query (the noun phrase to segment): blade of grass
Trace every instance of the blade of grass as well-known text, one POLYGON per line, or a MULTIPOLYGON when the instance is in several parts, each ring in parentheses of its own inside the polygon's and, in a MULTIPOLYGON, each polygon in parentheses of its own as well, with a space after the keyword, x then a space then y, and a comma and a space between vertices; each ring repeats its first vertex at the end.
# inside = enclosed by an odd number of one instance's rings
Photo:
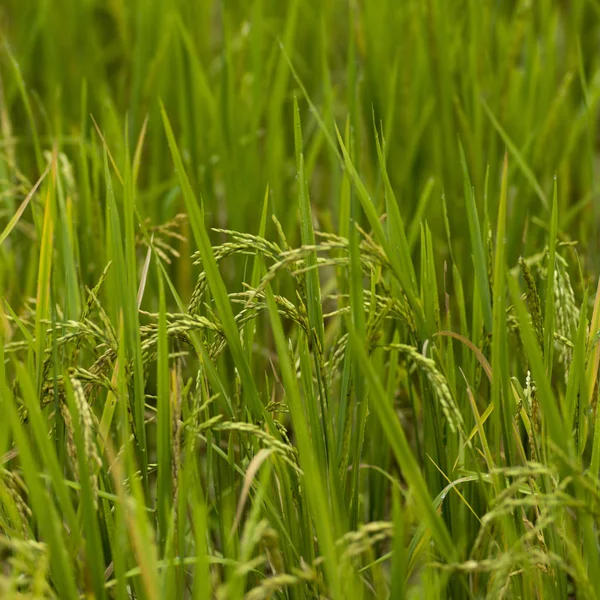
POLYGON ((517 280, 513 277, 509 277, 509 287, 519 322, 521 335, 529 361, 531 370, 538 392, 537 396, 543 411, 549 438, 555 445, 568 455, 572 440, 570 433, 564 429, 562 419, 548 376, 535 335, 529 319, 527 310, 521 296, 517 280))
POLYGON ((504 142, 506 146, 518 165, 526 179, 530 184, 542 203, 544 208, 548 210, 549 206, 546 196, 531 169, 527 164, 524 158, 519 150, 502 127, 498 121, 485 100, 481 97, 481 103, 492 124, 504 142))
POLYGON ((167 529, 171 510, 172 486, 172 473, 171 469, 172 453, 172 441, 171 437, 172 423, 169 382, 169 365, 166 312, 164 285, 163 279, 159 276, 159 308, 157 358, 157 487, 156 495, 157 499, 157 511, 160 541, 163 548, 166 542, 167 529))
POLYGON ((23 201, 0 235, 0 246, 4 242, 16 225, 36 192, 53 165, 50 163, 35 184, 23 201))
MULTIPOLYGON (((98 522, 97 501, 92 491, 91 478, 95 476, 90 470, 99 467, 90 458, 84 440, 81 422, 85 417, 81 415, 82 406, 76 406, 73 389, 69 381, 66 388, 67 403, 72 416, 72 421, 74 432, 74 438, 77 452, 80 481, 80 497, 79 508, 82 518, 86 551, 86 566, 90 569, 95 598, 101 599, 107 597, 104 585, 104 577, 105 563, 100 530, 98 522)), ((88 402, 84 397, 79 401, 88 402)))
POLYGON ((472 189, 465 156, 460 142, 459 147, 463 176, 465 201, 466 205, 473 264, 474 264, 475 274, 485 324, 488 331, 492 331, 493 320, 492 317, 492 308, 487 270, 482 238, 473 188, 472 189))
POLYGON ((393 450, 395 458, 415 497, 416 507, 420 515, 428 526, 441 554, 447 561, 452 562, 456 560, 456 550, 445 524, 435 509, 428 489, 418 464, 413 455, 403 430, 392 406, 386 396, 385 391, 367 356, 360 336, 351 323, 347 322, 350 344, 357 357, 359 366, 369 384, 371 403, 393 450))
POLYGON ((294 369, 290 359, 280 318, 271 289, 267 287, 265 291, 272 328, 279 359, 280 368, 292 417, 295 427, 301 467, 305 474, 306 488, 312 516, 314 520, 321 552, 325 559, 325 566, 328 582, 331 587, 333 597, 342 600, 341 585, 338 570, 337 550, 334 543, 334 537, 337 528, 335 515, 331 511, 324 486, 326 480, 322 465, 317 462, 314 455, 308 427, 301 404, 301 400, 294 369))
MULTIPOLYGON (((29 492, 29 497, 36 520, 50 549, 50 562, 52 569, 54 583, 60 596, 66 599, 77 600, 79 596, 75 582, 73 569, 66 543, 64 530, 61 526, 62 521, 57 510, 52 498, 42 484, 39 474, 42 470, 36 461, 30 444, 12 400, 12 394, 6 389, 1 391, 4 399, 3 408, 11 425, 12 432, 17 446, 23 471, 29 492)), ((15 366, 25 390, 24 394, 31 407, 34 403, 36 396, 28 376, 22 366, 18 362, 15 366)))
POLYGON ((240 337, 226 289, 218 268, 204 222, 203 214, 189 183, 165 108, 161 103, 161 112, 164 126, 172 156, 177 171, 190 220, 194 237, 202 258, 202 264, 221 319, 223 328, 235 363, 239 370, 244 392, 248 398, 248 406, 257 420, 263 418, 268 422, 271 433, 278 435, 269 413, 265 412, 259 397, 253 377, 241 345, 240 337))
POLYGON ((555 286, 556 242, 558 227, 557 183, 555 179, 550 230, 549 234, 548 255, 548 262, 546 284, 544 323, 544 331, 545 335, 544 352, 545 359, 549 376, 552 374, 555 322, 555 286))

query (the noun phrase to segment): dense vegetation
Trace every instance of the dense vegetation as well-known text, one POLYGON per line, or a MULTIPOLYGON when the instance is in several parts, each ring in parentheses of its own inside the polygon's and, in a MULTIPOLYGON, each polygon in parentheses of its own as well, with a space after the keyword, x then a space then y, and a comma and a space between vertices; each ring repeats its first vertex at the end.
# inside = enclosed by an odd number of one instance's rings
POLYGON ((596 131, 600 88, 600 3, 596 0, 458 0, 182 1, 4 0, 0 6, 0 596, 7 598, 365 599, 370 598, 597 598, 600 594, 600 432, 597 371, 600 359, 600 148, 596 131))

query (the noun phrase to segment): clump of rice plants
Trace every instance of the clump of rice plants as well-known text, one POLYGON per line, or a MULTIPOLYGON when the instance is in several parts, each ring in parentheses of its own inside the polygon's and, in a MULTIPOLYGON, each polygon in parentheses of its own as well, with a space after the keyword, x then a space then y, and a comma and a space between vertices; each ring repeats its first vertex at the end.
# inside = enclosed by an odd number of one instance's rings
POLYGON ((549 3, 334 2, 135 2, 131 5, 65 0, 57 12, 46 2, 8 2, 0 8, 3 51, 0 66, 0 597, 143 599, 596 598, 600 589, 600 428, 597 423, 600 320, 596 118, 600 69, 593 47, 600 28, 595 2, 549 3))

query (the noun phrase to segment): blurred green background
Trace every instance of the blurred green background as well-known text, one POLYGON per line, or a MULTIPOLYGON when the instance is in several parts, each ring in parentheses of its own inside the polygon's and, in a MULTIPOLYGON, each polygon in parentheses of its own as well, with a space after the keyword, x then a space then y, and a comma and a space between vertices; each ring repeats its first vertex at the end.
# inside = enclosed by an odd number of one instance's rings
MULTIPOLYGON (((600 90, 600 5, 597 0, 570 2, 405 0, 351 1, 182 1, 4 0, 0 6, 0 23, 4 45, 0 63, 2 120, 1 209, 9 215, 16 205, 9 192, 14 183, 13 168, 33 182, 41 170, 40 152, 57 143, 85 183, 73 205, 73 221, 78 233, 85 282, 95 281, 104 263, 98 259, 93 238, 102 235, 101 146, 89 114, 96 120, 118 165, 123 161, 125 125, 133 148, 147 116, 148 126, 139 181, 138 209, 155 224, 171 218, 182 208, 159 114, 158 98, 162 100, 172 121, 194 189, 203 198, 208 226, 256 232, 265 188, 270 185, 273 209, 293 243, 298 237, 293 149, 292 98, 298 93, 303 116, 308 175, 317 227, 339 232, 338 196, 341 177, 339 161, 316 118, 334 136, 334 123, 343 131, 347 119, 353 128, 355 162, 375 200, 384 207, 372 129, 383 124, 390 176, 413 247, 417 246, 419 222, 426 218, 433 231, 438 260, 448 257, 441 198, 445 194, 456 262, 463 270, 470 267, 459 144, 463 145, 480 212, 483 216, 486 170, 489 165, 489 214, 495 215, 502 155, 508 147, 510 158, 508 264, 538 245, 547 226, 553 178, 558 175, 561 235, 581 241, 587 267, 598 267, 600 249, 596 120, 600 90), (309 110, 300 81, 317 112, 309 110), (23 102, 21 83, 29 96, 29 108, 23 102), (81 164, 82 152, 90 163, 81 164), (294 78, 287 57, 298 75, 294 78)), ((190 292, 189 262, 182 260, 177 267, 183 296, 190 292)), ((14 275, 27 252, 24 238, 14 258, 14 275)), ((26 280, 11 284, 16 295, 31 293, 26 280)))

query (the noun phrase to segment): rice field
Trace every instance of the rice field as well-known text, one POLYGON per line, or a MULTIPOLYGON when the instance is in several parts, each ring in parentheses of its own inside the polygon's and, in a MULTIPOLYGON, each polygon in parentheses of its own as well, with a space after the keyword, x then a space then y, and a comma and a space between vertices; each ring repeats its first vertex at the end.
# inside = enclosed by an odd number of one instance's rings
POLYGON ((366 600, 371 599, 592 599, 600 597, 600 421, 598 380, 600 327, 600 2, 596 0, 403 0, 251 0, 3 0, 0 13, 0 598, 14 599, 366 600))

